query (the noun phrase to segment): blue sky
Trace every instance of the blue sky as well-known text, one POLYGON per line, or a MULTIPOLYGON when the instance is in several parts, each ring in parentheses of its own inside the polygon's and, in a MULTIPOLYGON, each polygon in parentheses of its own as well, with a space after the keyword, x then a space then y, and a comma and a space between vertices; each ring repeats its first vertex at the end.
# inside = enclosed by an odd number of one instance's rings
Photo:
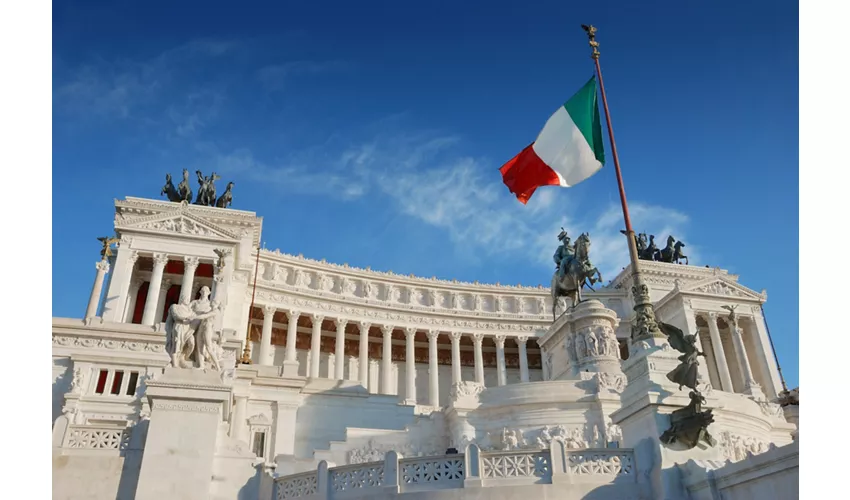
POLYGON ((82 2, 66 1, 53 5, 53 315, 81 317, 89 294, 99 247, 95 238, 112 232, 112 199, 127 196, 158 197, 167 171, 178 178, 182 168, 218 171, 224 183, 235 180, 233 207, 264 215, 264 239, 268 248, 363 267, 470 281, 533 284, 549 282, 558 227, 593 235, 592 257, 607 281, 628 261, 609 146, 605 169, 572 189, 541 188, 526 207, 516 202, 501 183, 497 168, 531 142, 552 112, 594 74, 581 22, 597 25, 605 80, 635 230, 684 239, 692 263, 727 268, 747 287, 768 290, 767 318, 788 385, 798 384, 798 21, 796 1, 705 2, 443 2, 244 2, 82 2))

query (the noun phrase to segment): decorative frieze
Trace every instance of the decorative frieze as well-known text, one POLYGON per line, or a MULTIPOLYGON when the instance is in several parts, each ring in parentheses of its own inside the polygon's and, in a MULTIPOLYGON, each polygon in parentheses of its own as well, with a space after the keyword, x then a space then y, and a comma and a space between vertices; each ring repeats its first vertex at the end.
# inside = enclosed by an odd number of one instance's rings
POLYGON ((92 349, 97 348, 101 348, 113 350, 123 350, 135 352, 140 352, 165 353, 164 337, 161 344, 155 341, 148 342, 120 340, 114 339, 57 335, 53 335, 52 342, 54 346, 63 347, 75 347, 92 349))

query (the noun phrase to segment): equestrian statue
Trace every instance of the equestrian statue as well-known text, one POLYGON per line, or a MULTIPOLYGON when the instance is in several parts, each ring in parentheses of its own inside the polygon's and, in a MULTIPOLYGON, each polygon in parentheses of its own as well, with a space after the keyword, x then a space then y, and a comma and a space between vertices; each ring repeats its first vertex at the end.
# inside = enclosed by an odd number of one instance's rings
POLYGON ((583 233, 577 238, 574 245, 570 245, 570 239, 563 227, 558 237, 561 242, 553 257, 556 267, 551 284, 551 293, 553 304, 553 322, 557 317, 557 305, 560 297, 568 297, 572 299, 572 307, 576 306, 581 300, 581 289, 585 286, 589 287, 602 280, 601 274, 597 268, 593 266, 589 259, 589 250, 591 243, 589 234, 583 233))

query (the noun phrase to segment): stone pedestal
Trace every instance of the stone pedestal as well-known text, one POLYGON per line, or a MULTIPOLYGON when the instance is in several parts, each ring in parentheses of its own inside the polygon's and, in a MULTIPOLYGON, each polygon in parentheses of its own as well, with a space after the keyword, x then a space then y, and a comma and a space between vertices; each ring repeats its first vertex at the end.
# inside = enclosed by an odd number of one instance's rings
MULTIPOLYGON (((680 389, 665 376, 679 364, 678 357, 681 353, 672 349, 666 339, 651 338, 637 342, 631 346, 629 359, 624 363, 624 369, 628 382, 621 396, 622 407, 611 415, 613 423, 619 426, 622 432, 621 447, 634 449, 639 484, 647 497, 662 500, 688 498, 680 479, 676 464, 683 464, 690 460, 721 460, 718 448, 702 443, 690 449, 679 443, 668 445, 661 443, 661 435, 671 427, 671 413, 690 404, 688 388, 680 389)), ((717 401, 707 395, 702 409, 715 408, 717 401)))
POLYGON ((621 377, 623 372, 620 366, 619 346, 615 333, 619 321, 615 312, 606 308, 600 301, 591 299, 580 303, 556 321, 545 336, 541 339, 540 344, 551 360, 548 369, 551 380, 571 380, 589 378, 588 373, 608 373, 621 377))
POLYGON ((147 382, 146 394, 152 410, 135 500, 162 500, 168 498, 178 498, 186 500, 209 499, 213 464, 219 425, 229 411, 231 388, 221 383, 219 372, 167 367, 160 377, 147 382))

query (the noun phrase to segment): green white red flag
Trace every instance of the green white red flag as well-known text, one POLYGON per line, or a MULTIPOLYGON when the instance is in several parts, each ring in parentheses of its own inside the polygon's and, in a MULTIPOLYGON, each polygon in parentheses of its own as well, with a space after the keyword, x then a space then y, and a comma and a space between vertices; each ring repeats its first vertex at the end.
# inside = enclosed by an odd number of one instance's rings
POLYGON ((504 183, 522 204, 526 204, 538 187, 551 185, 565 187, 571 187, 587 179, 601 169, 604 163, 604 151, 600 117, 597 102, 597 85, 595 75, 574 95, 551 116, 534 142, 500 168, 504 183))

